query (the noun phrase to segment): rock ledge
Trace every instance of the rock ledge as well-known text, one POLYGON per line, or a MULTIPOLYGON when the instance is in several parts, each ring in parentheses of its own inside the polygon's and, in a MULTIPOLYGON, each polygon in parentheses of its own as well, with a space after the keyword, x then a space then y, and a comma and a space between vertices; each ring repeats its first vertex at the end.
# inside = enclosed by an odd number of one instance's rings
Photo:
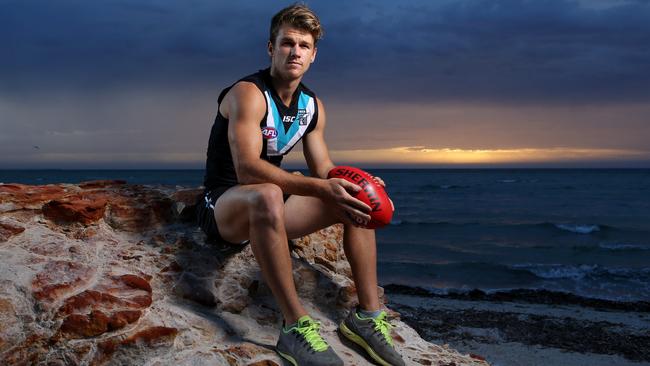
MULTIPOLYGON (((182 365, 198 364, 227 365, 281 365, 282 361, 273 351, 281 318, 268 287, 262 281, 250 248, 233 249, 206 242, 204 235, 193 224, 194 202, 199 190, 170 190, 166 188, 130 185, 123 181, 95 181, 76 185, 66 184, 39 186, 0 183, 0 364, 97 365, 111 364, 182 365)), ((341 246, 342 226, 333 226, 292 243, 294 278, 301 298, 312 315, 322 321, 325 337, 348 365, 363 365, 371 363, 358 349, 343 341, 336 333, 337 324, 357 300, 348 265, 341 246)), ((435 345, 422 340, 415 331, 400 321, 398 312, 390 311, 395 327, 393 331, 398 349, 411 365, 488 365, 479 357, 462 355, 446 346, 435 345)))

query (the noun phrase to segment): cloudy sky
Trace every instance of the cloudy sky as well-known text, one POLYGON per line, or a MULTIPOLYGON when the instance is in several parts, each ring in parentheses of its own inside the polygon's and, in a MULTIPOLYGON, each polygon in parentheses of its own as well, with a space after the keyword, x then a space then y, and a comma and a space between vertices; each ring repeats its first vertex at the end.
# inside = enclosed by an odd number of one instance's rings
MULTIPOLYGON (((325 37, 319 44, 318 58, 304 80, 324 101, 328 114, 327 141, 336 163, 352 163, 366 167, 391 166, 516 166, 650 167, 650 0, 443 0, 375 1, 308 1, 325 26, 325 37)), ((269 65, 265 49, 271 16, 290 1, 143 0, 0 0, 0 168, 201 168, 219 91, 240 77, 269 65)), ((297 151, 288 161, 298 165, 302 157, 297 151)))

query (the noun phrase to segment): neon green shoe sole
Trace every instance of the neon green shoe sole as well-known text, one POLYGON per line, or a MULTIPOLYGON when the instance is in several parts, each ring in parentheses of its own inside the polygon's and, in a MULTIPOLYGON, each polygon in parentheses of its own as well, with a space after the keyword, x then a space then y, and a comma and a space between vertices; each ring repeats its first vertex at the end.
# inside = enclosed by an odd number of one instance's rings
POLYGON ((378 355, 368 344, 368 343, 355 333, 352 331, 342 322, 340 325, 339 329, 344 336, 351 341, 357 344, 366 350, 366 351, 371 357, 374 360, 383 366, 393 366, 387 362, 378 355))
POLYGON ((284 353, 277 350, 276 351, 280 356, 288 361, 294 366, 298 366, 298 365, 295 359, 289 355, 284 353))

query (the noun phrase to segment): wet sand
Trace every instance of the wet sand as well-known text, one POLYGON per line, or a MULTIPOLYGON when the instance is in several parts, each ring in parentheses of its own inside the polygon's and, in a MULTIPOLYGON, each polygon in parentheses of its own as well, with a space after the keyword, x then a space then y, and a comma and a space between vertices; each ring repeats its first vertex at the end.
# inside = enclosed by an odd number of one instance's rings
POLYGON ((403 286, 387 286, 386 291, 393 309, 401 313, 402 320, 413 327, 424 339, 440 344, 447 344, 462 352, 480 355, 494 366, 537 365, 583 365, 587 366, 608 365, 650 365, 650 304, 646 302, 628 303, 589 299, 549 292, 519 292, 490 295, 479 292, 469 295, 432 295, 419 290, 403 286))

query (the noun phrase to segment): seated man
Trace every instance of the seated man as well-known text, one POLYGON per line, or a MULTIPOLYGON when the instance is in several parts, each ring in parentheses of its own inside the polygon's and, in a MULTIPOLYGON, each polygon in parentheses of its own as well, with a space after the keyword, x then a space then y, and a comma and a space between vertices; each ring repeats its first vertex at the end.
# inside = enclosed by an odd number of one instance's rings
POLYGON ((271 61, 270 67, 241 79, 220 93, 218 112, 210 135, 206 165, 204 205, 200 205, 198 217, 201 227, 209 235, 230 243, 241 243, 249 241, 264 278, 268 284, 284 316, 284 326, 281 330, 277 346, 278 353, 294 365, 343 365, 341 360, 319 334, 319 323, 311 318, 301 304, 294 285, 288 239, 300 237, 336 223, 344 223, 344 249, 351 266, 360 304, 341 324, 340 329, 344 335, 364 347, 375 360, 383 365, 404 365, 403 361, 393 347, 385 312, 381 311, 377 289, 375 232, 354 225, 369 219, 370 207, 350 195, 360 190, 358 186, 342 179, 327 179, 327 172, 335 166, 330 159, 324 139, 326 116, 322 102, 300 81, 317 56, 316 44, 322 32, 318 17, 304 5, 293 5, 282 10, 272 18, 268 51, 271 61), (281 160, 302 138, 305 155, 312 177, 293 175, 279 168, 281 160))

